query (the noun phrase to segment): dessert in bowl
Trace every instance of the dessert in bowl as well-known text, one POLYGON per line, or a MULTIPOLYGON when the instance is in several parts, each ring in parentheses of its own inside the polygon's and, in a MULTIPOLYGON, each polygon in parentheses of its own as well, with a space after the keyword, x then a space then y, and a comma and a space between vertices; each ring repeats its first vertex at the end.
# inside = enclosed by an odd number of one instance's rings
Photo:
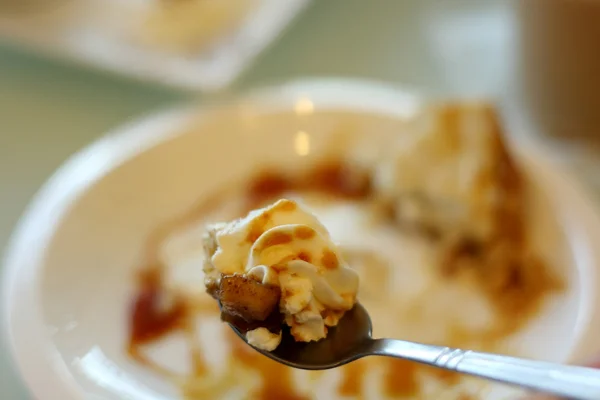
POLYGON ((121 134, 110 136, 67 164, 44 189, 16 235, 8 260, 8 301, 11 342, 22 373, 40 399, 51 389, 68 399, 94 395, 100 398, 491 398, 503 396, 506 389, 399 360, 364 359, 335 370, 316 372, 293 370, 273 362, 246 345, 221 319, 221 310, 207 289, 229 285, 223 292, 233 314, 248 323, 257 343, 274 346, 274 331, 250 323, 267 321, 266 311, 278 310, 278 324, 296 328, 299 340, 319 340, 352 303, 358 299, 370 312, 377 335, 559 361, 576 361, 600 345, 592 340, 598 334, 594 296, 597 218, 581 192, 528 147, 515 153, 502 129, 502 121, 489 104, 456 102, 427 105, 402 92, 367 84, 328 82, 287 86, 262 92, 229 106, 211 109, 175 111, 128 127, 121 134), (250 297, 271 308, 235 309, 240 297, 227 297, 237 285, 248 285, 271 283, 280 291, 253 292, 250 297), (318 291, 318 278, 330 285, 330 298, 318 291), (29 249, 33 240, 41 246, 33 259, 29 249), (52 382, 40 382, 39 376, 62 377, 52 382), (345 279, 327 279, 327 272, 344 275, 345 279))

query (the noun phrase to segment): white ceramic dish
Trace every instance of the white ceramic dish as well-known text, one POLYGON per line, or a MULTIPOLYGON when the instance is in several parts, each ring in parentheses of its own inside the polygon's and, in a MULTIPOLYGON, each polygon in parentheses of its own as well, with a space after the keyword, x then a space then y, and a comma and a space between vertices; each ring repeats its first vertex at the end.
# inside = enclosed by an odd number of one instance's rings
MULTIPOLYGON (((157 7, 157 1, 85 0, 0 0, 0 40, 27 48, 47 56, 61 59, 186 90, 216 91, 230 85, 259 53, 272 43, 300 12, 309 4, 309 0, 248 0, 255 3, 241 18, 228 20, 227 16, 215 15, 209 22, 213 33, 195 32, 190 15, 172 15, 161 19, 156 12, 146 10, 152 6, 157 7), (144 38, 143 18, 153 18, 147 24, 163 30, 169 38, 184 36, 175 29, 186 30, 199 38, 197 46, 171 49, 154 43, 154 39, 144 38), (217 16, 223 23, 224 28, 216 27, 217 16)), ((240 3, 246 0, 225 0, 221 4, 240 3)), ((198 20, 198 24, 206 24, 207 21, 198 20)))
MULTIPOLYGON (((175 399, 178 393, 127 358, 123 351, 126 334, 125 306, 131 298, 133 272, 143 240, 153 228, 191 206, 194 201, 228 181, 244 174, 249 167, 268 159, 285 165, 318 155, 323 139, 342 125, 366 134, 376 132, 393 134, 395 128, 420 107, 419 98, 401 91, 373 83, 337 80, 315 80, 264 90, 242 98, 240 102, 227 108, 198 110, 186 109, 172 111, 123 127, 76 155, 57 172, 36 196, 15 232, 6 255, 3 294, 5 313, 4 325, 15 362, 36 399, 175 399), (293 142, 299 131, 309 135, 310 151, 296 149, 293 142), (206 166, 219 166, 219 173, 206 166)), ((521 355, 557 361, 581 361, 600 348, 599 262, 600 222, 584 192, 541 154, 525 148, 517 154, 533 183, 534 220, 533 238, 541 253, 564 269, 572 284, 560 300, 548 305, 535 322, 518 337, 521 355)), ((173 364, 180 362, 177 345, 163 356, 173 364)))

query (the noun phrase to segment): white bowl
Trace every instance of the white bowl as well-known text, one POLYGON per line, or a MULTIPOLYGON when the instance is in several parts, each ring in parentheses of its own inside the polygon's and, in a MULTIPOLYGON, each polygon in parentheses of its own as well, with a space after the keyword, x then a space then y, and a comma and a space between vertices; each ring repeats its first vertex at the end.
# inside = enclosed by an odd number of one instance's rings
MULTIPOLYGON (((359 134, 390 134, 420 107, 420 100, 411 94, 373 83, 337 80, 315 80, 259 91, 228 107, 199 110, 182 109, 147 118, 116 131, 73 157, 57 172, 36 196, 15 232, 6 254, 4 284, 5 328, 16 364, 37 399, 174 399, 177 392, 128 359, 123 350, 126 339, 126 306, 132 294, 132 277, 143 241, 153 228, 190 207, 200 197, 247 172, 249 167, 267 161, 286 164, 303 162, 305 150, 298 152, 293 143, 300 130, 310 138, 309 157, 318 156, 332 131, 349 126, 359 134)), ((600 222, 585 193, 568 177, 531 148, 519 148, 518 157, 532 182, 532 231, 534 242, 544 257, 564 270, 570 282, 569 290, 545 307, 538 318, 519 337, 520 355, 556 361, 581 361, 600 348, 600 310, 598 269, 600 234, 600 222)))

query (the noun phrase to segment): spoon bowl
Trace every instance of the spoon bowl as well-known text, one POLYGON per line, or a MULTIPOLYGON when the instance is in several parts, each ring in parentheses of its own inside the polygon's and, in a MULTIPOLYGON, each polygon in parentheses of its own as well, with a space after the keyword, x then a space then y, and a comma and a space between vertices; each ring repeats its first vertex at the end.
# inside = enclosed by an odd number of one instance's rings
MULTIPOLYGON (((326 339, 314 342, 297 342, 290 333, 288 327, 284 327, 282 334, 282 340, 279 346, 272 352, 254 348, 266 356, 290 367, 309 370, 320 370, 334 368, 368 355, 374 341, 371 337, 372 333, 372 325, 370 317, 366 309, 358 302, 353 309, 347 312, 336 327, 329 328, 326 339)), ((232 325, 231 326, 236 334, 246 341, 245 334, 232 325)))

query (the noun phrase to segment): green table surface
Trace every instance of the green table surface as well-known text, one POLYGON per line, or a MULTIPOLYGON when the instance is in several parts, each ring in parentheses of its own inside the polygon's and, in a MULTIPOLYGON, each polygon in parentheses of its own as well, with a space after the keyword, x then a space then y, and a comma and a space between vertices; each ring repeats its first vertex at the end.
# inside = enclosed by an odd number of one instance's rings
MULTIPOLYGON (((510 7, 508 1, 454 0, 317 0, 273 46, 265 52, 230 90, 234 92, 269 83, 310 76, 340 76, 378 79, 442 94, 484 94, 501 97, 506 81, 510 79, 511 29, 510 7)), ((66 158, 113 128, 132 118, 195 97, 206 100, 211 96, 179 92, 149 83, 141 83, 107 73, 85 69, 57 61, 49 61, 12 46, 0 47, 0 248, 4 247, 16 222, 34 193, 66 158)), ((15 370, 4 345, 0 349, 0 399, 24 399, 29 397, 15 370)))

